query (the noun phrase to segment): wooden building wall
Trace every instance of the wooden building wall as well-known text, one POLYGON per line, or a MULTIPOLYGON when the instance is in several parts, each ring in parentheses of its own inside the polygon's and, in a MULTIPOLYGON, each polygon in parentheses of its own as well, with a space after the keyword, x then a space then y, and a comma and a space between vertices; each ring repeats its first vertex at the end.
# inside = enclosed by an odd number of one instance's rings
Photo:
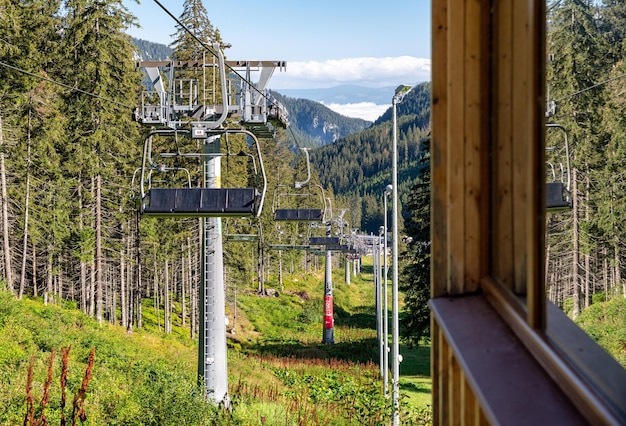
POLYGON ((558 310, 546 302, 544 282, 545 184, 544 164, 545 106, 545 0, 432 0, 432 139, 431 143, 432 203, 432 344, 433 410, 436 424, 626 424, 626 372, 558 310))

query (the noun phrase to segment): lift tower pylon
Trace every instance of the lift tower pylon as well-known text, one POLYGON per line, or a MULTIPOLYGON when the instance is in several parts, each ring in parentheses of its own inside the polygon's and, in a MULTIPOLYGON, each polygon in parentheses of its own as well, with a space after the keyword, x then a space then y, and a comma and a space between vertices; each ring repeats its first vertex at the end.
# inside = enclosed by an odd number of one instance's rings
POLYGON ((165 217, 200 217, 203 224, 199 319, 198 376, 208 400, 230 407, 227 378, 225 296, 221 217, 257 216, 261 214, 267 183, 257 136, 274 137, 267 122, 287 126, 287 113, 283 106, 269 96, 265 88, 274 68, 285 69, 285 61, 225 61, 218 44, 213 44, 213 50, 218 62, 205 60, 137 62, 137 67, 145 69, 152 87, 143 93, 141 106, 135 109, 134 116, 137 121, 153 127, 145 142, 141 172, 139 209, 141 214, 165 217), (246 134, 249 146, 256 145, 256 154, 244 154, 254 162, 255 182, 263 182, 255 188, 221 188, 220 158, 227 154, 221 153, 220 138, 234 133, 246 134), (187 159, 194 162, 201 158, 201 187, 192 187, 191 172, 177 165, 187 159), (164 187, 158 185, 172 180, 158 180, 159 174, 186 175, 186 185, 179 187, 164 187), (151 140, 155 134, 175 143, 173 151, 157 153, 151 140), (219 93, 209 82, 207 70, 216 70, 219 76, 219 93), (239 83, 226 80, 226 66, 239 76, 239 83), (261 71, 259 83, 251 83, 250 76, 252 71, 261 71), (202 145, 201 152, 186 151, 186 147, 196 147, 199 141, 202 145), (235 71, 245 70, 245 79, 235 71), (237 93, 229 92, 232 87, 237 87, 237 93))

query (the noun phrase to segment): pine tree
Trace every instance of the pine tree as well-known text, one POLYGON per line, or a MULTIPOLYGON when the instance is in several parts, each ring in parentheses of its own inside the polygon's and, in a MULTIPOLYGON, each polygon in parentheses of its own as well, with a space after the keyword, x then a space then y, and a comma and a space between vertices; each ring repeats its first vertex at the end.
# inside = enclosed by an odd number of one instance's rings
MULTIPOLYGON (((611 246, 613 256, 606 262, 613 264, 619 271, 621 260, 621 255, 624 251, 623 242, 626 237, 626 231, 622 225, 626 216, 626 207, 623 202, 626 196, 623 167, 626 157, 626 102, 621 94, 626 90, 626 78, 618 78, 607 84, 608 100, 602 110, 603 114, 602 128, 607 139, 606 148, 606 167, 597 173, 605 184, 599 189, 605 197, 598 204, 598 233, 604 236, 611 246)), ((614 78, 626 74, 626 66, 624 62, 620 62, 611 72, 610 77, 614 78)), ((603 289, 607 298, 614 293, 619 293, 619 288, 611 289, 609 284, 606 282, 603 289)), ((626 296, 626 288, 623 281, 621 293, 626 296)), ((613 284, 620 285, 619 281, 615 280, 613 284)))
MULTIPOLYGON (((104 275, 105 261, 104 251, 107 246, 107 229, 118 229, 119 225, 107 221, 109 217, 119 210, 118 186, 128 187, 131 164, 137 164, 138 157, 135 142, 138 138, 138 128, 131 121, 132 106, 135 102, 141 76, 133 70, 132 56, 134 48, 129 37, 124 32, 133 22, 133 17, 129 15, 119 0, 96 1, 86 0, 70 0, 65 4, 66 17, 64 47, 67 56, 63 62, 65 79, 81 90, 97 96, 93 97, 81 92, 73 92, 65 97, 69 122, 67 130, 68 138, 64 153, 67 170, 77 181, 76 190, 83 194, 82 210, 75 213, 85 221, 79 223, 79 228, 74 231, 78 235, 89 229, 93 230, 93 247, 83 246, 80 255, 91 264, 95 277, 93 289, 88 291, 84 282, 81 291, 89 294, 89 312, 94 314, 98 321, 102 322, 105 314, 104 297, 111 289, 105 289, 104 275), (114 195, 107 194, 108 188, 113 188, 114 195)), ((90 237, 82 243, 92 243, 90 237)))
POLYGON ((571 0, 563 2, 551 13, 548 40, 548 54, 550 59, 547 74, 549 101, 556 103, 556 113, 551 117, 551 121, 560 124, 566 128, 569 134, 572 169, 573 185, 573 194, 580 194, 573 202, 571 233, 572 232, 571 289, 570 293, 573 303, 572 317, 576 317, 584 301, 588 300, 589 294, 580 290, 589 288, 589 268, 591 252, 595 250, 592 234, 595 224, 598 199, 602 198, 599 191, 590 192, 589 182, 596 179, 595 171, 603 167, 604 155, 603 139, 598 131, 601 119, 599 112, 604 101, 602 89, 591 90, 596 84, 605 78, 609 55, 605 40, 599 32, 598 12, 595 6, 583 0, 571 0), (582 254, 583 260, 578 260, 582 254))
POLYGON ((421 157, 419 161, 419 168, 418 183, 414 185, 410 192, 407 204, 407 209, 411 214, 405 221, 406 233, 411 239, 407 246, 407 250, 402 256, 400 288, 404 293, 405 308, 407 315, 401 321, 403 337, 407 339, 410 344, 418 344, 421 339, 429 335, 430 327, 430 310, 428 306, 428 302, 430 295, 430 196, 431 188, 430 165, 430 138, 426 138, 421 145, 421 157))
POLYGON ((174 51, 174 58, 178 60, 202 59, 205 52, 205 46, 212 48, 212 43, 218 43, 221 47, 222 43, 220 32, 213 25, 210 20, 206 9, 201 0, 185 0, 182 13, 179 20, 185 28, 177 24, 175 34, 173 34, 174 40, 170 45, 174 51))
POLYGON ((55 58, 58 51, 59 1, 33 1, 26 4, 6 2, 1 9, 5 19, 0 27, 0 59, 14 68, 0 68, 0 110, 6 118, 5 125, 15 130, 15 145, 11 147, 6 166, 16 178, 10 186, 7 196, 21 207, 16 216, 7 220, 19 224, 15 237, 21 240, 21 259, 19 297, 24 291, 28 281, 37 286, 37 276, 45 277, 47 273, 37 273, 38 266, 34 254, 35 246, 45 239, 50 245, 40 252, 49 253, 52 246, 59 248, 62 231, 69 224, 63 219, 51 225, 50 220, 57 212, 56 205, 48 203, 58 191, 50 190, 60 183, 58 158, 56 149, 62 138, 60 107, 57 94, 58 88, 42 80, 55 76, 55 58), (46 204, 52 211, 47 211, 43 221, 37 218, 37 209, 42 210, 46 204), (54 239, 49 236, 50 231, 59 232, 54 239), (30 272, 25 266, 31 262, 30 272), (40 204, 43 197, 49 200, 40 204))

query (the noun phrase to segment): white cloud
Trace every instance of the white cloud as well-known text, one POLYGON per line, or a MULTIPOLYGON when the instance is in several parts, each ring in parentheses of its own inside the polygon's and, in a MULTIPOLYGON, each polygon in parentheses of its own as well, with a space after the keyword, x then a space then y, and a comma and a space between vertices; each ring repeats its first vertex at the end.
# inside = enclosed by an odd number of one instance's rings
POLYGON ((359 102, 361 103, 340 104, 332 103, 325 106, 338 113, 348 117, 359 118, 373 122, 383 114, 391 105, 380 105, 370 102, 359 102))
POLYGON ((269 86, 275 90, 288 89, 326 88, 346 84, 360 85, 370 87, 382 87, 403 84, 414 84, 430 80, 431 64, 430 59, 407 56, 375 58, 370 57, 341 59, 337 60, 298 62, 287 62, 286 71, 275 72, 270 82, 269 86))

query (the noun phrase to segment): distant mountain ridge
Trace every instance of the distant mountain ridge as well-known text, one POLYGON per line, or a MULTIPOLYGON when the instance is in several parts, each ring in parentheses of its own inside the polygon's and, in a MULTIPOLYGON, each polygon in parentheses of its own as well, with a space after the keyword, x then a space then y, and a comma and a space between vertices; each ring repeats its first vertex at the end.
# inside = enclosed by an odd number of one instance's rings
MULTIPOLYGON (((351 134, 360 132, 369 126, 371 122, 362 119, 346 117, 313 100, 293 98, 277 92, 271 92, 288 110, 291 130, 296 139, 295 143, 301 147, 318 147, 333 143, 351 134)), ((164 60, 171 56, 173 51, 168 46, 139 39, 133 38, 133 42, 137 48, 137 56, 139 60, 164 60)))
POLYGON ((289 113, 289 121, 291 129, 297 139, 297 144, 302 147, 319 147, 334 143, 339 140, 351 134, 358 133, 370 126, 371 122, 362 119, 343 116, 318 102, 307 99, 295 98, 288 97, 278 92, 271 91, 271 94, 280 102, 284 105, 289 113))
POLYGON ((133 44, 137 47, 137 55, 139 59, 144 61, 153 60, 164 60, 168 58, 173 54, 173 50, 164 44, 154 43, 143 39, 139 39, 132 37, 133 44))
MULTIPOLYGON (((383 219, 381 204, 381 198, 386 186, 391 183, 392 158, 392 112, 390 107, 374 124, 360 132, 352 134, 332 144, 310 151, 311 166, 318 174, 323 187, 332 189, 333 194, 342 199, 343 207, 349 207, 348 219, 351 224, 365 232, 376 232, 383 219)), ((424 155, 424 143, 430 136, 430 111, 431 83, 422 83, 415 86, 397 107, 398 149, 398 192, 406 196, 416 181, 421 170, 420 160, 424 155)))
POLYGON ((329 88, 307 89, 276 89, 282 94, 289 97, 307 99, 319 102, 328 105, 333 103, 340 104, 348 104, 365 102, 369 102, 380 105, 391 104, 391 100, 395 90, 393 86, 378 88, 372 88, 355 85, 340 85, 329 88))

